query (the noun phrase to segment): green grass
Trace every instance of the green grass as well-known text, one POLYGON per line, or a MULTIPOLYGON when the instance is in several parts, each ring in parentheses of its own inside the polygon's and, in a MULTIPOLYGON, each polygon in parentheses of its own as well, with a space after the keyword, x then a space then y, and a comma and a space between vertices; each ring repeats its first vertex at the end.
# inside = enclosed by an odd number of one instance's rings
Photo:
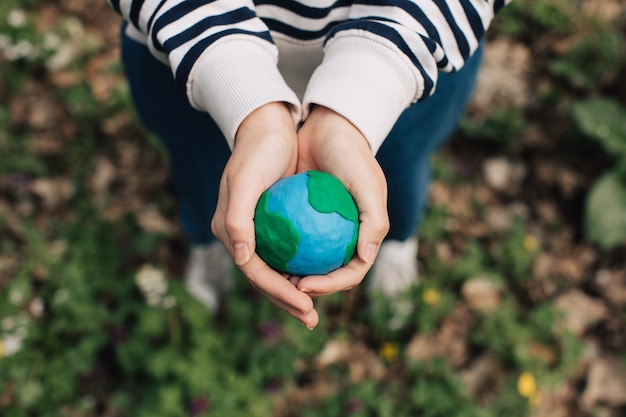
MULTIPOLYGON (((52 84, 45 64, 52 51, 43 50, 29 57, 0 61, 0 392, 0 414, 5 417, 110 416, 253 416, 470 417, 528 416, 532 406, 516 387, 520 373, 530 372, 543 390, 569 378, 578 367, 582 349, 581 339, 551 326, 559 314, 548 299, 531 298, 532 268, 541 247, 533 245, 530 220, 517 220, 506 234, 475 239, 448 227, 456 212, 445 203, 430 207, 419 234, 424 271, 423 281, 408 294, 418 302, 409 319, 398 329, 388 329, 393 307, 383 301, 382 309, 369 309, 362 288, 316 301, 322 320, 317 330, 309 331, 252 290, 242 276, 218 316, 212 316, 186 292, 178 269, 171 265, 184 263, 186 242, 178 235, 165 236, 142 231, 131 208, 114 217, 107 210, 128 196, 123 184, 115 183, 106 190, 105 203, 96 201, 88 184, 100 156, 119 163, 117 140, 137 145, 143 161, 156 169, 167 169, 159 144, 135 126, 122 131, 124 137, 110 137, 102 123, 120 115, 133 115, 118 65, 112 63, 106 70, 121 77, 109 101, 97 101, 84 77, 65 89, 52 84), (470 356, 455 367, 443 353, 418 362, 405 354, 416 334, 437 337, 458 308, 465 306, 462 285, 475 277, 488 277, 504 287, 500 308, 489 312, 468 311, 467 335, 460 336, 470 356), (49 92, 72 130, 71 137, 13 122, 11 103, 26 93, 32 83, 49 92), (494 356, 501 379, 489 401, 480 401, 467 393, 460 375, 478 356, 494 356), (359 376, 359 369, 369 370, 365 357, 347 357, 322 367, 316 360, 332 340, 362 346, 382 374, 359 376), (35 179, 66 178, 74 185, 74 194, 51 209, 29 188, 35 179), (159 305, 151 305, 137 281, 137 275, 146 264, 167 284, 159 305), (34 152, 30 144, 44 132, 63 140, 63 153, 50 155, 34 152), (537 344, 556 356, 554 362, 532 352, 537 344), (437 249, 439 243, 449 244, 449 256, 437 249)), ((623 69, 622 21, 615 19, 595 37, 571 41, 573 46, 563 55, 544 54, 537 70, 552 81, 539 110, 506 109, 494 112, 487 121, 464 120, 464 139, 499 140, 498 150, 512 150, 531 122, 550 129, 573 124, 568 111, 552 111, 608 94, 623 69), (544 112, 560 119, 530 117, 544 112)), ((503 13, 493 32, 522 41, 568 39, 578 30, 598 27, 594 19, 583 17, 563 1, 517 2, 503 13)), ((35 14, 44 2, 7 0, 0 3, 0 17, 21 6, 26 9, 27 23, 17 28, 0 19, 0 30, 13 43, 21 39, 43 46, 44 36, 35 30, 35 14)), ((452 189, 472 186, 479 176, 457 176, 451 156, 443 151, 434 160, 435 180, 452 189)), ((177 203, 165 186, 144 190, 137 197, 172 214, 177 203)), ((107 48, 95 42, 78 53, 69 68, 75 71, 107 48)), ((472 219, 481 219, 484 202, 478 199, 469 205, 472 219)), ((64 28, 58 27, 59 37, 69 36, 64 28)), ((562 136, 573 131, 563 127, 562 136)))

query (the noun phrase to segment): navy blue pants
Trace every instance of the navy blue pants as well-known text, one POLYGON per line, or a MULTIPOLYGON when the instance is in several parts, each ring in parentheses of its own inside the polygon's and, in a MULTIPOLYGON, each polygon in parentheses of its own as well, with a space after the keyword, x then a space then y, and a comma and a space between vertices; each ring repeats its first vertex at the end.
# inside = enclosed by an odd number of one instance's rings
MULTIPOLYGON (((206 244, 216 240, 209 227, 216 207, 220 178, 230 153, 227 143, 216 124, 208 114, 192 108, 175 85, 170 69, 154 58, 144 45, 122 35, 122 58, 136 111, 144 126, 161 140, 168 153, 172 178, 180 199, 182 227, 193 244, 206 244)), ((405 240, 416 233, 428 199, 428 192, 431 175, 429 156, 453 134, 470 97, 483 53, 481 47, 459 72, 449 74, 440 73, 436 93, 424 102, 416 103, 403 112, 377 154, 377 158, 386 176, 388 184, 388 205, 391 228, 386 239, 405 240)))

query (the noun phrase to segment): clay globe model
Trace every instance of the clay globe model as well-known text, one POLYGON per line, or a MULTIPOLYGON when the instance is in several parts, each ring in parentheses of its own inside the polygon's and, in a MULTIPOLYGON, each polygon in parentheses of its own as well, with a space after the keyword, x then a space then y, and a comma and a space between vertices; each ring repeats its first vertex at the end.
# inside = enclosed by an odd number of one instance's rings
POLYGON ((354 255, 358 234, 358 210, 352 197, 339 180, 330 174, 317 171, 308 171, 279 180, 263 193, 257 204, 255 215, 256 251, 267 264, 276 270, 299 276, 326 274, 346 264, 354 255))

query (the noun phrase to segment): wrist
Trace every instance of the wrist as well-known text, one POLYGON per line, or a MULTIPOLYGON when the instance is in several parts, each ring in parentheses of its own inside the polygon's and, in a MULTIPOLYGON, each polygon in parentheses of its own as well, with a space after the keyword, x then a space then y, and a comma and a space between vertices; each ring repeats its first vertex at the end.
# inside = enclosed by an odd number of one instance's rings
POLYGON ((273 102, 262 105, 254 110, 243 120, 236 133, 235 146, 241 137, 256 137, 264 135, 273 135, 295 139, 295 126, 290 111, 289 105, 284 102, 273 102))
POLYGON ((268 175, 262 175, 257 179, 264 185, 269 186, 275 180, 288 173, 295 172, 297 159, 297 135, 294 123, 290 113, 288 105, 282 102, 274 102, 263 105, 251 112, 244 120, 237 131, 233 148, 233 157, 237 156, 238 160, 247 161, 248 168, 252 168, 260 172, 271 173, 268 175))
POLYGON ((242 122, 255 110, 268 103, 279 102, 289 102, 292 117, 291 124, 295 126, 301 117, 301 109, 299 100, 283 79, 276 65, 278 51, 271 45, 248 35, 232 35, 224 38, 203 52, 192 67, 186 87, 187 95, 192 106, 209 113, 223 132, 231 149, 238 130, 242 122))
MULTIPOLYGON (((363 140, 360 144, 368 148, 371 147, 362 132, 349 120, 340 114, 329 108, 321 105, 313 105, 306 120, 301 129, 304 130, 303 134, 298 136, 302 143, 304 141, 309 142, 313 141, 318 142, 334 141, 339 138, 344 138, 349 137, 355 140, 363 140)), ((355 143, 356 147, 359 143, 355 143)))

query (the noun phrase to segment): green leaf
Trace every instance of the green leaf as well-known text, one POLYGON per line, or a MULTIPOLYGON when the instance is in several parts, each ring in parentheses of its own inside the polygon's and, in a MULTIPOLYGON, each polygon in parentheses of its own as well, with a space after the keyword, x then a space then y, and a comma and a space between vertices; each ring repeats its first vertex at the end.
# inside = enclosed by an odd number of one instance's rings
POLYGON ((593 186, 587 198, 585 216, 585 231, 588 238, 602 248, 607 249, 626 243, 626 185, 614 171, 610 171, 600 178, 593 186))
POLYGON ((579 88, 584 88, 588 89, 592 88, 597 79, 597 78, 581 67, 579 62, 575 62, 570 59, 569 60, 564 58, 558 59, 558 58, 549 63, 549 68, 551 73, 566 79, 572 86, 579 88))
POLYGON ((28 381, 20 387, 18 392, 18 396, 20 404, 26 408, 28 408, 32 406, 39 400, 43 393, 43 388, 38 382, 34 381, 28 381))
POLYGON ((166 331, 166 317, 163 311, 153 308, 145 308, 141 313, 138 324, 136 328, 142 335, 150 337, 157 337, 164 334, 166 331))
POLYGON ((160 387, 158 394, 160 406, 160 410, 163 416, 183 416, 186 414, 184 410, 183 397, 181 387, 174 384, 164 386, 160 387))
POLYGON ((626 110, 616 101, 606 98, 595 98, 597 99, 576 102, 572 106, 572 113, 574 120, 581 132, 592 139, 597 140, 605 149, 609 153, 619 158, 626 158, 626 110))
POLYGON ((174 367, 177 363, 178 359, 177 353, 174 349, 166 347, 166 348, 155 350, 151 355, 147 355, 146 361, 147 363, 147 369, 154 378, 162 381, 174 367))

